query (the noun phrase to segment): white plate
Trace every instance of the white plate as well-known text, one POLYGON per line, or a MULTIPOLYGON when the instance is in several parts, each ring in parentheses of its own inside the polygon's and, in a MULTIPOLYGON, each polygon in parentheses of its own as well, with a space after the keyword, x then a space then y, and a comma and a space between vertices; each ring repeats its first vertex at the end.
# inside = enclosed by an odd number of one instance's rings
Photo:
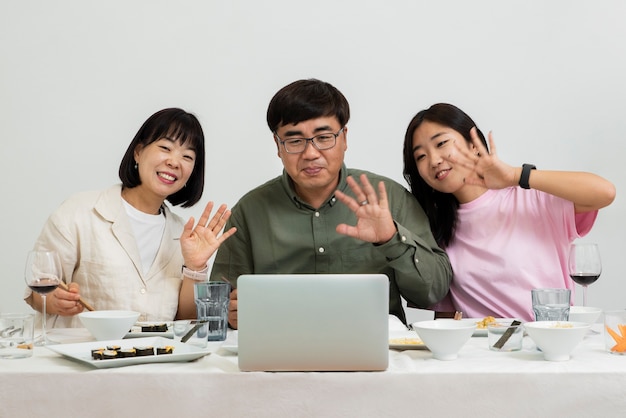
POLYGON ((197 359, 211 353, 216 348, 202 348, 161 337, 151 337, 149 338, 138 338, 131 341, 127 340, 94 341, 85 343, 52 345, 46 346, 50 350, 74 360, 85 363, 97 368, 109 368, 150 363, 177 362, 185 362, 197 359), (96 360, 92 358, 91 350, 108 346, 117 345, 123 348, 131 348, 141 346, 152 346, 156 348, 166 346, 173 346, 174 350, 172 354, 168 354, 134 357, 116 359, 96 360))
POLYGON ((232 353, 237 354, 238 354, 238 345, 237 345, 224 344, 219 347, 221 348, 232 353))
POLYGON ((133 326, 128 334, 123 338, 133 338, 154 337, 158 336, 173 339, 172 323, 167 321, 155 322, 138 322, 133 326), (168 326, 168 330, 164 332, 142 332, 142 326, 155 325, 159 325, 164 323, 168 326))
POLYGON ((238 354, 238 331, 236 330, 229 330, 227 334, 226 340, 223 343, 220 348, 221 348, 228 351, 232 353, 238 354))
POLYGON ((427 350, 428 348, 424 343, 414 331, 408 331, 400 332, 394 331, 390 332, 389 339, 389 348, 396 350, 427 350))
MULTIPOLYGON (((476 329, 473 334, 474 337, 486 337, 487 335, 487 328, 476 328, 476 329)), ((472 322, 475 324, 484 320, 484 318, 463 318, 462 321, 472 322)), ((498 322, 512 323, 511 322, 516 319, 512 318, 496 318, 494 319, 498 322)))

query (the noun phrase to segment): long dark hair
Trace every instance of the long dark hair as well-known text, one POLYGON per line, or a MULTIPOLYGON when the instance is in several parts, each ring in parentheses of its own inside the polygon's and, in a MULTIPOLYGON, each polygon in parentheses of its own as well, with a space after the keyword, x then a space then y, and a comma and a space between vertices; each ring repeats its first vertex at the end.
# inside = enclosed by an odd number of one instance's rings
POLYGON ((134 152, 138 145, 146 146, 165 136, 173 137, 182 144, 188 143, 195 152, 196 156, 193 170, 184 188, 166 198, 173 205, 180 205, 184 207, 191 207, 200 200, 204 188, 205 166, 205 141, 202 128, 198 120, 194 115, 179 108, 168 108, 159 111, 150 116, 142 125, 129 145, 119 167, 118 173, 124 188, 134 188, 142 183, 137 169, 135 169, 134 152))
MULTIPOLYGON (((404 140, 403 159, 404 163, 403 174, 413 194, 418 200, 428 217, 433 234, 439 246, 446 247, 452 241, 456 224, 459 202, 453 194, 440 192, 429 186, 419 174, 413 151, 413 136, 415 131, 425 120, 448 127, 456 131, 464 137, 467 142, 471 143, 470 129, 477 126, 465 112, 453 105, 444 103, 433 104, 430 108, 418 112, 409 123, 404 140)), ((484 145, 488 149, 484 134, 476 128, 479 137, 484 145)))

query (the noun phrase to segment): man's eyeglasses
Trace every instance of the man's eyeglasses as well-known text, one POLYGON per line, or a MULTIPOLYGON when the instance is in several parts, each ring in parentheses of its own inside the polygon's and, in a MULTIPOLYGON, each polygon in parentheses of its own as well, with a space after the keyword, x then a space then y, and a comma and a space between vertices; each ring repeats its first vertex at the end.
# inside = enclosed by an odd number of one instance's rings
POLYGON ((343 127, 336 133, 323 133, 310 138, 289 138, 282 141, 275 131, 274 135, 283 146, 286 152, 292 154, 296 154, 304 152, 309 141, 319 150, 326 150, 332 148, 336 145, 336 138, 343 132, 345 127, 343 127))

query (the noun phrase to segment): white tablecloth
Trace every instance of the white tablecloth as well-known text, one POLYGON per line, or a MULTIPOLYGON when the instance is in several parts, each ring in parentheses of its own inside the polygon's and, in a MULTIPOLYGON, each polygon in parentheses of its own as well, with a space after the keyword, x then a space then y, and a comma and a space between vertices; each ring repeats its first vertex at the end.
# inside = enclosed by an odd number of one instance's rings
MULTIPOLYGON (((0 417, 77 417, 81 416, 132 417, 220 416, 225 417, 381 417, 394 416, 569 417, 622 417, 626 412, 626 357, 609 354, 604 349, 602 333, 589 334, 575 350, 569 362, 546 362, 529 337, 524 338, 524 349, 518 352, 504 353, 489 351, 486 337, 474 337, 462 348, 456 361, 437 361, 428 350, 390 351, 389 369, 383 372, 263 373, 239 372, 236 354, 214 343, 215 352, 195 362, 148 364, 108 369, 97 369, 61 356, 45 348, 35 347, 34 356, 28 359, 0 360, 0 417)), ((51 336, 66 342, 78 342, 90 340, 84 329, 52 330, 51 336)), ((237 334, 231 333, 226 342, 228 346, 237 334)))

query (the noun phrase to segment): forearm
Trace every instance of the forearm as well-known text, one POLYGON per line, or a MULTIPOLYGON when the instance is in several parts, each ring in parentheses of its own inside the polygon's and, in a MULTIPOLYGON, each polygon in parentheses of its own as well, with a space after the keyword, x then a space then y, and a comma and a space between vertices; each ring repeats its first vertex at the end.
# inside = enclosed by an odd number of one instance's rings
POLYGON ((389 266, 394 270, 395 280, 400 292, 404 299, 419 307, 425 308, 439 301, 447 294, 452 278, 452 268, 447 255, 437 244, 432 234, 428 219, 417 201, 409 192, 402 188, 397 188, 392 196, 395 210, 394 219, 402 245, 396 244, 394 251, 386 254, 389 266))
POLYGON ((576 213, 598 210, 611 204, 615 197, 615 188, 613 184, 605 179, 592 173, 580 172, 552 171, 542 170, 531 170, 529 178, 529 184, 531 188, 574 202, 576 213))
POLYGON ((448 292, 452 277, 452 273, 447 256, 443 253, 432 252, 426 256, 417 256, 418 261, 413 267, 405 263, 402 267, 396 262, 392 263, 396 278, 397 283, 403 298, 415 306, 421 308, 427 308, 442 299, 448 292))
POLYGON ((178 310, 176 315, 176 319, 191 319, 196 318, 196 309, 194 297, 194 285, 195 281, 191 279, 187 278, 183 278, 181 288, 179 294, 178 310))
POLYGON ((437 247, 432 239, 425 239, 412 233, 398 224, 399 236, 399 243, 390 243, 395 249, 386 244, 385 254, 389 261, 389 266, 393 269, 396 282, 402 295, 406 300, 419 307, 425 308, 439 301, 447 294, 452 277, 452 270, 448 257, 444 251, 437 247))

